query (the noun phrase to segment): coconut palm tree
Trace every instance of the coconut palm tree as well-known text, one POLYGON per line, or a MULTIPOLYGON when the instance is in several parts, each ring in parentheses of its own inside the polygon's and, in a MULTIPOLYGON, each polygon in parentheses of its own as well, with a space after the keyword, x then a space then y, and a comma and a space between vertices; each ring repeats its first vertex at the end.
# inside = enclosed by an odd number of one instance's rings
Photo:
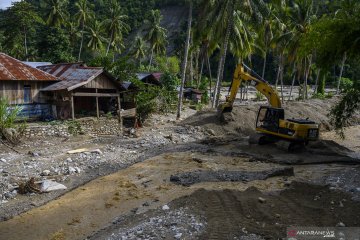
POLYGON ((103 23, 96 20, 92 22, 88 28, 87 26, 88 31, 86 32, 85 32, 88 36, 89 37, 89 41, 87 45, 91 50, 95 50, 95 51, 104 49, 103 48, 103 44, 106 40, 105 37, 103 37, 104 24, 103 23))
POLYGON ((160 26, 160 23, 162 19, 162 16, 159 10, 151 10, 150 18, 149 19, 145 21, 146 26, 146 32, 145 39, 149 42, 151 51, 151 55, 150 60, 149 67, 151 67, 154 54, 165 54, 167 41, 166 40, 166 29, 160 26))
MULTIPOLYGON (((250 22, 259 22, 262 18, 262 13, 267 10, 265 3, 261 0, 249 0, 245 1, 233 0, 227 0, 223 1, 217 0, 219 1, 213 1, 213 11, 209 14, 209 18, 214 20, 211 21, 216 24, 216 39, 221 39, 222 45, 220 51, 220 60, 218 66, 217 77, 215 89, 215 96, 213 100, 212 106, 215 107, 218 105, 220 97, 220 92, 224 69, 225 61, 229 45, 232 39, 237 39, 237 43, 235 42, 232 49, 235 50, 237 46, 234 45, 240 44, 238 48, 244 50, 244 42, 241 40, 246 40, 248 34, 244 35, 244 33, 249 33, 248 30, 244 31, 250 22)), ((235 51, 237 55, 247 55, 245 54, 240 54, 240 51, 235 51)))
POLYGON ((177 114, 177 118, 178 120, 181 116, 182 105, 183 97, 183 93, 185 82, 186 76, 186 72, 188 57, 189 50, 190 46, 191 30, 192 24, 193 4, 192 0, 190 0, 189 3, 189 13, 188 18, 187 35, 185 48, 184 57, 182 65, 181 79, 181 83, 180 87, 178 105, 177 114))
POLYGON ((122 14, 122 10, 120 5, 118 1, 114 0, 110 1, 110 6, 109 11, 110 17, 104 21, 107 31, 110 35, 109 37, 109 41, 106 52, 107 56, 109 52, 112 45, 118 51, 119 51, 123 45, 122 43, 123 39, 123 33, 127 34, 130 30, 130 26, 125 22, 128 18, 128 16, 122 14))
POLYGON ((132 49, 131 54, 135 59, 139 60, 139 67, 141 67, 141 62, 142 60, 145 56, 145 43, 142 37, 138 36, 135 39, 134 44, 132 49))
POLYGON ((47 14, 47 18, 46 22, 48 26, 59 27, 63 25, 65 23, 68 16, 67 8, 68 4, 68 0, 43 0, 42 4, 41 5, 46 8, 47 14))
POLYGON ((92 17, 93 19, 94 14, 91 9, 92 9, 94 5, 93 4, 89 4, 87 0, 78 0, 75 4, 75 5, 78 10, 78 11, 75 16, 77 20, 78 26, 80 27, 81 31, 81 39, 79 52, 78 57, 78 61, 82 60, 81 59, 81 55, 83 47, 84 35, 84 30, 85 26, 92 17))

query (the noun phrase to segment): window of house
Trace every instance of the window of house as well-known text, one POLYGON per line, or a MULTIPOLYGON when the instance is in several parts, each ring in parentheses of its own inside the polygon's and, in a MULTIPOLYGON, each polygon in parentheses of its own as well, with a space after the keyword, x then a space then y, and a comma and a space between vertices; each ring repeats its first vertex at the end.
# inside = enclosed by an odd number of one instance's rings
POLYGON ((31 86, 29 85, 24 85, 24 103, 31 103, 31 86))

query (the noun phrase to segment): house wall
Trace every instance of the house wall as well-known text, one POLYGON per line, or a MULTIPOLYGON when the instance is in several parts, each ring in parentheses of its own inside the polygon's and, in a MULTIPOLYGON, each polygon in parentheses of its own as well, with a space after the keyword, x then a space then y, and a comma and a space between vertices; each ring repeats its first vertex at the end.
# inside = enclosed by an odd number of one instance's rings
POLYGON ((91 81, 87 84, 82 87, 85 88, 91 88, 104 89, 108 89, 117 90, 118 88, 105 74, 101 74, 93 80, 91 81))
POLYGON ((1 81, 0 84, 0 97, 4 97, 8 99, 10 104, 29 104, 46 103, 46 97, 40 93, 41 89, 50 85, 54 83, 54 82, 29 81, 16 81, 10 80, 12 81, 1 81), (25 102, 24 99, 24 87, 25 85, 30 86, 31 92, 30 98, 30 102, 25 102))

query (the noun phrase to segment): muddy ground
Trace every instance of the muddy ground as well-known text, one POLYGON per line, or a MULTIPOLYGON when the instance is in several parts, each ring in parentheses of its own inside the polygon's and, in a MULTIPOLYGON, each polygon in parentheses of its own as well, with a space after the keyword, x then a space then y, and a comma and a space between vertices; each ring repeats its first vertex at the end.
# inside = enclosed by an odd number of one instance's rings
MULTIPOLYGON (((249 145, 247 135, 252 129, 256 106, 240 106, 235 109, 234 114, 236 121, 223 125, 215 118, 215 112, 207 111, 198 113, 188 110, 186 118, 176 123, 173 116, 155 116, 137 133, 138 137, 93 137, 81 136, 62 141, 58 139, 44 139, 40 142, 26 142, 17 148, 23 154, 16 154, 4 148, 0 155, 6 161, 0 163, 2 183, 15 186, 17 181, 31 177, 54 179, 68 186, 67 190, 47 194, 19 195, 3 199, 0 209, 0 239, 206 239, 275 239, 285 236, 286 227, 292 225, 323 226, 351 226, 360 227, 359 211, 360 189, 360 169, 359 162, 360 128, 356 125, 346 130, 348 138, 344 141, 337 138, 337 133, 325 129, 331 129, 326 114, 332 103, 317 100, 312 103, 292 103, 301 106, 286 106, 290 116, 298 117, 307 115, 323 125, 322 141, 309 145, 307 150, 300 153, 289 153, 273 145, 263 146, 249 145), (67 155, 66 151, 84 147, 101 149, 101 153, 67 155), (80 173, 69 174, 69 166, 81 168, 80 173), (52 173, 48 176, 39 176, 48 168, 52 173), (35 149, 39 156, 29 155, 27 151, 35 149), (180 180, 186 180, 184 185, 180 180)), ((10 187, 3 185, 2 196, 6 194, 10 187)), ((357 115, 350 123, 357 125, 358 120, 357 115)))

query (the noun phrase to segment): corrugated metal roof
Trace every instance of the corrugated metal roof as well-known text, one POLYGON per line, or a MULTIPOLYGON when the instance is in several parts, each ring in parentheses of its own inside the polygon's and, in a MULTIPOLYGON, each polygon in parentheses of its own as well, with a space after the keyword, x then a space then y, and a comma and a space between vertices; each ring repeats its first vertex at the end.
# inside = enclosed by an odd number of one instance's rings
POLYGON ((86 67, 81 63, 71 63, 67 64, 59 64, 44 66, 37 67, 57 77, 63 81, 52 85, 46 88, 42 89, 42 91, 51 91, 66 90, 70 91, 86 84, 104 72, 103 68, 86 67))
POLYGON ((52 65, 52 63, 50 62, 31 62, 23 61, 24 64, 25 62, 25 64, 34 68, 36 68, 40 66, 52 65))
POLYGON ((0 53, 0 81, 9 80, 14 80, 37 81, 55 81, 58 79, 57 78, 41 70, 29 66, 22 62, 3 53, 0 53))
POLYGON ((139 80, 142 80, 147 77, 151 75, 150 73, 137 73, 136 75, 139 80))

